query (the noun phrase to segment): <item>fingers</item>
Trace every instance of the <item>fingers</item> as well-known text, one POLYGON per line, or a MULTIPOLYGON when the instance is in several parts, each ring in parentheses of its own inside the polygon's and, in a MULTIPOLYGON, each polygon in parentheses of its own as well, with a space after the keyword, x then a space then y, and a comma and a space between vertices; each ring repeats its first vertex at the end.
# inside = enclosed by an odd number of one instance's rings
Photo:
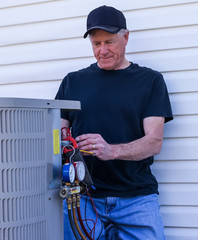
POLYGON ((97 134, 83 134, 81 135, 75 138, 77 139, 74 139, 78 142, 79 142, 91 139, 94 140, 92 139, 96 139, 101 135, 97 134))
MULTIPOLYGON (((79 136, 75 139, 78 145, 78 147, 83 149, 85 147, 90 150, 92 150, 96 149, 96 145, 98 141, 99 143, 99 136, 101 135, 95 134, 84 134, 79 136)), ((84 150, 86 150, 85 148, 84 150)))
POLYGON ((64 127, 62 130, 61 128, 61 138, 62 140, 66 138, 67 136, 67 131, 64 127))
POLYGON ((105 142, 101 135, 97 134, 84 134, 79 136, 75 139, 82 154, 85 156, 92 154, 92 155, 97 156, 99 152, 100 148, 102 142, 105 142), (88 151, 89 153, 85 152, 88 151))
MULTIPOLYGON (((110 160, 111 158, 111 145, 110 145, 104 140, 100 134, 85 134, 78 136, 76 139, 79 149, 82 150, 86 151, 93 152, 93 155, 97 156, 99 159, 104 160, 110 160)), ((85 156, 88 154, 85 152, 82 154, 85 156)))

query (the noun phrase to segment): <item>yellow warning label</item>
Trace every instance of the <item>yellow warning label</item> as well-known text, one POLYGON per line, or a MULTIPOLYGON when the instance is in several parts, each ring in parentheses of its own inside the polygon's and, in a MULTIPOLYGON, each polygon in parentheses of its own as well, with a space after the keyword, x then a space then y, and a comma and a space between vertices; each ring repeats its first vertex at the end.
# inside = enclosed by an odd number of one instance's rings
POLYGON ((59 138, 60 140, 59 135, 59 129, 53 129, 53 142, 54 154, 59 154, 60 152, 60 141, 59 138))

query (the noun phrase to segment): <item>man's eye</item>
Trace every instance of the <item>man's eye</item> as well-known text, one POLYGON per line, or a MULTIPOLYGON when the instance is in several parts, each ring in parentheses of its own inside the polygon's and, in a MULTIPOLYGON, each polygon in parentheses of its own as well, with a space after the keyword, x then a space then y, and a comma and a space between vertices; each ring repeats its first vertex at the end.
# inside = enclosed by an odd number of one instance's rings
POLYGON ((108 41, 107 44, 109 45, 113 44, 113 41, 108 41))

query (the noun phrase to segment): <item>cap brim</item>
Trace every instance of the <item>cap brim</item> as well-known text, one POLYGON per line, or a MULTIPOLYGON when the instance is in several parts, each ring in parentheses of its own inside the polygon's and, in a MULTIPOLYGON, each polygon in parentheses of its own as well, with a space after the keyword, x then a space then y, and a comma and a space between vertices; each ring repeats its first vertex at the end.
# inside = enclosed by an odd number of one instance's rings
POLYGON ((103 26, 95 26, 91 28, 84 34, 84 36, 82 37, 86 38, 91 30, 98 29, 100 29, 108 32, 114 34, 120 31, 121 29, 122 28, 112 27, 107 26, 109 27, 103 26))

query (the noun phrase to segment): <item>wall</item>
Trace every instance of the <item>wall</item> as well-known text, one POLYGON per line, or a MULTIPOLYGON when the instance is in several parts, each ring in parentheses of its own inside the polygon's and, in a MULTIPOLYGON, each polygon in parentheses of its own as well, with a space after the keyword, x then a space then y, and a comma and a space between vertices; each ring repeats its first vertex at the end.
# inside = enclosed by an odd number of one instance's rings
POLYGON ((167 240, 198 240, 198 129, 197 125, 198 119, 198 76, 198 1, 182 0, 167 0, 163 1, 151 0, 141 0, 135 1, 125 0, 121 1, 117 0, 58 0, 54 1, 40 0, 0 0, 0 97, 54 98, 61 80, 68 72, 87 66, 94 61, 91 48, 88 39, 81 39, 85 29, 86 14, 95 7, 105 4, 114 6, 123 11, 127 19, 130 35, 130 39, 127 49, 127 58, 131 61, 153 68, 163 73, 169 91, 175 119, 165 126, 164 141, 162 152, 156 157, 156 161, 152 168, 159 182, 161 211, 164 222, 167 240))

